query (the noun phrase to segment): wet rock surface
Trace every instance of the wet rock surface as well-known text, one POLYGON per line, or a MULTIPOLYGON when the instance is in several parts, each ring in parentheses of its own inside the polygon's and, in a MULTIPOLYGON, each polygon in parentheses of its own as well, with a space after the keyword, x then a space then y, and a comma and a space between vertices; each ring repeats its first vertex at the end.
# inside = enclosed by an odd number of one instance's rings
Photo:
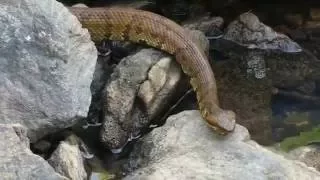
POLYGON ((0 40, 1 44, 0 53, 2 55, 0 59, 0 82, 1 86, 0 91, 0 111, 1 123, 20 123, 28 128, 28 136, 32 142, 40 138, 49 133, 74 125, 79 119, 87 116, 88 109, 91 99, 90 89, 89 89, 96 60, 96 49, 87 31, 81 28, 81 24, 69 12, 63 5, 52 0, 39 1, 31 0, 0 1, 0 40))
POLYGON ((266 149, 251 140, 248 131, 244 127, 237 125, 235 132, 225 137, 218 136, 212 133, 212 130, 203 121, 198 111, 186 111, 170 117, 165 125, 156 129, 142 139, 135 147, 126 166, 127 170, 139 169, 128 175, 123 179, 152 179, 156 178, 187 179, 243 179, 320 179, 320 173, 300 162, 289 160, 280 155, 266 149))

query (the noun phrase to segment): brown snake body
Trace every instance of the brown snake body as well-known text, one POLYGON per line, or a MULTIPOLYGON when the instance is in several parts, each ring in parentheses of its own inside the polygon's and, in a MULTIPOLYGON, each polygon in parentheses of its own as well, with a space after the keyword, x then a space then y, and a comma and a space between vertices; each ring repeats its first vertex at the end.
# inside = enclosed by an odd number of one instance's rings
POLYGON ((93 41, 100 41, 104 39, 130 41, 132 42, 146 44, 150 46, 164 51, 175 56, 176 61, 181 65, 183 72, 187 74, 190 78, 190 82, 193 88, 196 93, 200 112, 202 116, 213 129, 220 134, 224 135, 234 130, 235 124, 235 115, 233 111, 223 110, 219 106, 216 83, 213 73, 204 51, 199 48, 185 32, 183 28, 174 22, 162 16, 149 12, 140 10, 125 8, 79 8, 71 7, 70 10, 78 19, 85 29, 87 28, 93 41))

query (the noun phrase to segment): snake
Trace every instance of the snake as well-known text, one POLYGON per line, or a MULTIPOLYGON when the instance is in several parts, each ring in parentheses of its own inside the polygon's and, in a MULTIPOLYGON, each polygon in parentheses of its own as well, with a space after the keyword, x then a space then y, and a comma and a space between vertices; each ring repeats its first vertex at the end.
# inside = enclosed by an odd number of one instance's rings
POLYGON ((208 126, 212 128, 217 134, 226 135, 234 131, 236 122, 236 114, 231 110, 227 110, 223 109, 219 106, 219 102, 215 77, 206 54, 194 41, 184 28, 175 22, 163 16, 149 11, 126 7, 68 7, 69 11, 77 18, 82 25, 82 27, 87 29, 91 37, 92 41, 99 42, 107 39, 114 41, 127 41, 139 44, 147 45, 165 52, 173 56, 180 66, 182 70, 190 79, 190 83, 196 95, 199 110, 202 117, 208 126))

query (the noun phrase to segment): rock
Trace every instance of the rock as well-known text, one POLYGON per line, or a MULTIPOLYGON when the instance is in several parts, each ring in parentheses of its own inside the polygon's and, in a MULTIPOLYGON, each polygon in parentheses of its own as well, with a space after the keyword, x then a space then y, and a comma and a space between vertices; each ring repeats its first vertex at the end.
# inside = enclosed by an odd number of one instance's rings
POLYGON ((81 145, 81 140, 74 135, 70 135, 66 140, 61 142, 57 148, 52 154, 50 158, 48 160, 49 164, 55 169, 55 171, 62 175, 71 179, 78 180, 86 180, 88 177, 87 173, 84 166, 84 158, 83 158, 81 150, 79 148, 81 145))
MULTIPOLYGON (((116 68, 113 73, 110 80, 107 84, 103 93, 104 115, 104 120, 101 132, 101 139, 105 146, 110 149, 115 153, 121 152, 122 148, 130 141, 140 136, 142 129, 146 128, 152 123, 157 124, 161 124, 165 119, 161 117, 175 99, 182 93, 181 89, 186 89, 186 85, 182 81, 186 79, 182 74, 180 66, 173 60, 171 56, 167 56, 159 51, 151 49, 143 49, 134 55, 124 58, 116 68)), ((202 32, 198 30, 186 30, 195 42, 209 54, 209 43, 202 32)))
POLYGON ((139 130, 135 129, 134 124, 137 125, 141 123, 146 125, 146 110, 143 104, 136 96, 140 85, 147 79, 148 71, 152 65, 153 65, 165 55, 159 51, 151 49, 144 49, 135 54, 123 59, 115 69, 111 77, 104 90, 103 94, 104 116, 104 120, 101 132, 101 140, 109 149, 121 149, 133 135, 139 130), (135 111, 135 113, 131 112, 135 111))
POLYGON ((0 91, 0 119, 0 123, 20 123, 28 128, 28 136, 32 143, 45 135, 73 125, 80 118, 86 117, 91 100, 90 85, 92 78, 97 56, 96 49, 86 29, 81 29, 81 25, 78 21, 62 4, 52 0, 45 0, 41 1, 33 0, 0 1, 0 42, 1 46, 0 51, 1 56, 0 61, 0 82, 1 86, 0 91))
POLYGON ((308 146, 300 147, 289 152, 289 157, 303 162, 309 166, 312 167, 316 168, 319 172, 320 170, 320 150, 318 146, 314 145, 310 145, 308 146))
POLYGON ((295 42, 285 35, 278 33, 274 31, 268 26, 259 21, 258 17, 252 13, 248 12, 249 13, 244 13, 240 15, 238 19, 234 21, 229 24, 223 37, 226 40, 232 41, 242 46, 246 47, 250 49, 258 49, 279 50, 285 52, 291 52, 289 53, 297 52, 301 52, 302 48, 295 42))
POLYGON ((89 7, 85 4, 81 3, 77 3, 77 4, 72 5, 72 7, 78 7, 83 8, 87 8, 89 7))
POLYGON ((6 124, 0 124, 0 130, 1 134, 0 139, 0 175, 1 179, 12 179, 19 180, 32 179, 36 179, 40 180, 44 178, 48 180, 66 180, 67 178, 62 176, 55 172, 53 168, 42 158, 40 156, 33 154, 29 148, 29 141, 27 137, 27 129, 22 126, 18 124, 4 125, 6 124))
POLYGON ((175 94, 175 90, 178 86, 181 79, 182 74, 181 69, 177 63, 171 58, 167 57, 161 59, 150 69, 148 73, 148 77, 141 85, 138 92, 138 95, 142 100, 147 108, 147 113, 150 119, 155 119, 164 109, 168 104, 175 94))
POLYGON ((207 126, 201 117, 199 111, 187 111, 171 116, 163 127, 155 129, 141 140, 135 147, 130 157, 130 160, 127 165, 127 170, 134 170, 123 179, 168 179, 214 179, 218 180, 261 179, 320 179, 320 173, 300 162, 289 160, 259 145, 255 142, 251 140, 248 132, 244 127, 237 125, 234 132, 224 137, 215 134, 211 128, 207 126), (135 170, 138 166, 140 168, 135 170))
POLYGON ((183 22, 183 27, 188 29, 195 30, 199 30, 203 32, 207 37, 208 39, 213 38, 222 37, 222 33, 223 33, 222 29, 224 24, 224 21, 222 17, 214 17, 206 16, 202 16, 185 22, 183 22))

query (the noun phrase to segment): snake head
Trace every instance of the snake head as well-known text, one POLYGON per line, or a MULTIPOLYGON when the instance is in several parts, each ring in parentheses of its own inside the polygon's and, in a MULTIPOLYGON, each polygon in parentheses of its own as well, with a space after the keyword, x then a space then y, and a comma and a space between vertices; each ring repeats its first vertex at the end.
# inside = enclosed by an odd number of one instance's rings
POLYGON ((217 114, 216 110, 215 113, 211 112, 206 113, 205 119, 211 128, 213 128, 218 134, 222 135, 226 135, 234 130, 236 123, 236 117, 234 112, 229 110, 224 110, 220 109, 217 114))

